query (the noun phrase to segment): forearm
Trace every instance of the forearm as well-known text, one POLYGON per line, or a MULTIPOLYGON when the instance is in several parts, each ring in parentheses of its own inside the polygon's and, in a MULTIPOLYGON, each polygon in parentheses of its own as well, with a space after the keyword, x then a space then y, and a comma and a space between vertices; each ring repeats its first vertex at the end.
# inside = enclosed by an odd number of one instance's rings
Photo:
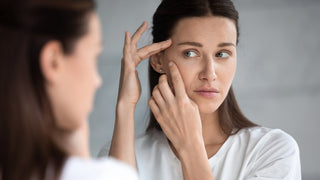
POLYGON ((136 166, 135 156, 134 135, 134 111, 135 107, 133 106, 129 106, 125 104, 118 103, 117 105, 116 112, 116 119, 115 123, 113 136, 111 145, 109 153, 109 155, 118 159, 131 165, 135 168, 136 166))
POLYGON ((184 180, 194 180, 198 179, 205 180, 214 180, 214 177, 210 167, 205 148, 203 144, 204 143, 196 143, 198 144, 192 146, 192 148, 182 150, 179 154, 182 166, 182 168, 184 180))

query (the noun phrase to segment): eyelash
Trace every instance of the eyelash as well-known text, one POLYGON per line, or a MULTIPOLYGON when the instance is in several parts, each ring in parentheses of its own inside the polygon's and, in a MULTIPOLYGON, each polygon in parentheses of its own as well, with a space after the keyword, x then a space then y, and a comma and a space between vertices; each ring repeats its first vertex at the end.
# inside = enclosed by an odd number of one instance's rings
POLYGON ((199 56, 199 52, 198 51, 193 49, 191 49, 183 51, 183 56, 187 57, 188 58, 194 58, 194 57, 190 57, 186 55, 186 53, 191 52, 195 53, 196 54, 195 58, 197 56, 199 56))
MULTIPOLYGON (((226 49, 222 50, 215 54, 215 58, 216 57, 224 59, 229 57, 232 56, 232 52, 228 50, 224 50, 226 49), (228 55, 228 57, 222 57, 216 56, 220 53, 227 53, 228 55)), ((198 51, 193 49, 191 49, 183 51, 183 56, 187 57, 188 58, 193 58, 195 57, 190 57, 186 55, 186 53, 191 52, 195 53, 198 57, 199 56, 199 52, 198 51)))
POLYGON ((232 52, 228 50, 222 50, 215 54, 216 57, 221 58, 229 58, 227 57, 218 57, 217 55, 220 53, 227 53, 229 57, 232 56, 232 52))

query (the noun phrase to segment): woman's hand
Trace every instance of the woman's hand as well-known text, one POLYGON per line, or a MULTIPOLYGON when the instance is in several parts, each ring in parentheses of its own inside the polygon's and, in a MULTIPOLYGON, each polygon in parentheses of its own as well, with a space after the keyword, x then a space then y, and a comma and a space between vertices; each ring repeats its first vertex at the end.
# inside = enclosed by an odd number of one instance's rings
POLYGON ((135 157, 134 132, 134 115, 135 107, 140 97, 141 89, 140 83, 136 69, 138 65, 142 60, 147 58, 167 48, 171 45, 171 39, 163 42, 151 44, 144 47, 140 49, 137 49, 137 43, 143 33, 147 28, 147 24, 145 21, 139 28, 133 36, 131 37, 129 32, 126 32, 125 37, 125 42, 123 52, 123 58, 121 64, 121 71, 118 95, 118 100, 116 110, 116 118, 111 146, 110 148, 109 155, 114 157, 135 167, 136 165, 135 157))
POLYGON ((172 62, 169 62, 169 68, 174 90, 175 92, 173 93, 168 83, 167 75, 162 75, 159 79, 159 84, 153 89, 152 96, 149 101, 149 105, 156 119, 160 125, 162 129, 173 145, 178 152, 179 153, 184 150, 190 149, 196 141, 203 145, 202 130, 201 121, 199 111, 197 104, 190 99, 187 94, 185 89, 184 84, 178 69, 176 65, 172 62))
POLYGON ((214 180, 208 160, 202 135, 202 128, 200 115, 198 107, 188 96, 185 89, 184 84, 177 67, 173 62, 169 62, 169 68, 174 90, 174 94, 169 86, 167 76, 163 74, 159 79, 159 84, 154 89, 151 97, 149 101, 149 105, 156 119, 169 140, 173 145, 177 152, 182 166, 183 176, 185 180, 203 179, 204 180, 214 180))
POLYGON ((156 43, 145 46, 141 49, 137 49, 137 43, 141 36, 147 28, 148 25, 145 21, 137 30, 131 38, 129 31, 125 33, 125 41, 123 51, 123 56, 121 64, 121 71, 119 87, 118 96, 118 102, 124 102, 124 104, 131 105, 135 106, 138 101, 140 97, 141 91, 141 87, 140 83, 136 69, 139 64, 142 60, 146 59, 155 54, 167 48, 171 45, 171 40, 164 41, 159 43, 156 43))

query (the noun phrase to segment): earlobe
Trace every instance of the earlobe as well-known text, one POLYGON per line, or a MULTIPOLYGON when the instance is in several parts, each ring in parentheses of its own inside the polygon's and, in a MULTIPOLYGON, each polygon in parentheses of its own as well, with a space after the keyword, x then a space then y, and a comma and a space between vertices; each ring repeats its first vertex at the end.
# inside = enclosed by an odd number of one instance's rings
POLYGON ((63 54, 62 47, 59 41, 50 41, 44 45, 40 53, 39 60, 41 71, 43 75, 46 82, 51 83, 55 82, 59 75, 59 73, 61 66, 61 61, 60 63, 63 54))
POLYGON ((150 57, 150 63, 153 69, 157 72, 161 74, 165 73, 163 67, 162 56, 161 52, 159 53, 158 53, 150 57))

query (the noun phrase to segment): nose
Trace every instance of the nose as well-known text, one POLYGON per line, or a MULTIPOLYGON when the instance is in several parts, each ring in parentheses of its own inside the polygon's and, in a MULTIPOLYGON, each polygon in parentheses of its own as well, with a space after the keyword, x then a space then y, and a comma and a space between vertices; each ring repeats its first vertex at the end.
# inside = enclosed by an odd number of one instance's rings
POLYGON ((202 80, 212 81, 216 80, 217 76, 216 74, 215 67, 214 59, 210 57, 203 57, 205 58, 203 62, 204 62, 202 66, 202 70, 199 74, 199 79, 202 80))
POLYGON ((103 82, 101 77, 99 73, 96 73, 95 84, 96 85, 96 89, 100 88, 103 82))

